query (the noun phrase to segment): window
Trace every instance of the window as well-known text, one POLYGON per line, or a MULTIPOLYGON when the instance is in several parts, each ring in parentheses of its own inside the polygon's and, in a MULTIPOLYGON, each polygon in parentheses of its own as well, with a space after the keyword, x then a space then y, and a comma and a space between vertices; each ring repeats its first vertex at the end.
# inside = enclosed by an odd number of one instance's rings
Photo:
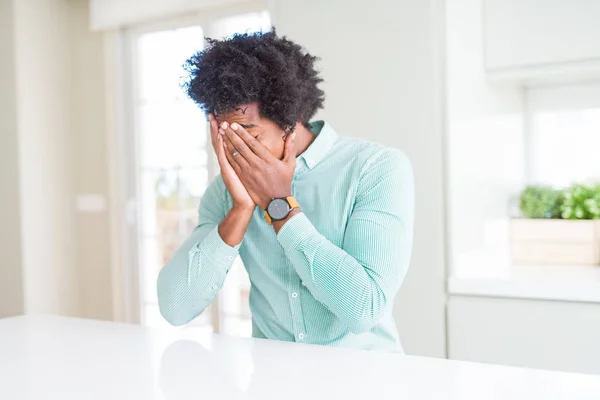
MULTIPOLYGON (((204 42, 203 30, 199 25, 184 28, 141 34, 133 50, 137 53, 137 88, 134 100, 136 109, 138 134, 139 221, 138 226, 139 244, 139 265, 140 277, 143 281, 141 322, 146 325, 155 326, 165 323, 159 313, 156 292, 156 279, 160 269, 195 227, 197 220, 197 205, 209 182, 208 165, 208 134, 204 116, 197 106, 185 96, 180 87, 180 80, 183 75, 182 65, 191 54, 202 49, 204 42)), ((210 326, 210 311, 194 322, 201 326, 210 326)))
MULTIPOLYGON (((159 312, 156 291, 156 280, 160 270, 178 247, 190 234, 196 226, 198 205, 205 190, 218 171, 208 136, 208 125, 202 112, 183 92, 181 85, 185 72, 182 67, 186 59, 204 47, 205 36, 220 37, 238 33, 270 30, 269 16, 266 11, 227 17, 204 24, 192 24, 167 29, 161 28, 132 30, 129 39, 131 70, 131 105, 134 117, 128 157, 135 187, 134 201, 137 214, 134 232, 137 249, 131 263, 139 278, 139 299, 129 299, 139 307, 140 323, 150 326, 166 325, 159 312)), ((195 327, 246 336, 252 334, 248 302, 249 280, 242 263, 239 259, 230 272, 225 285, 214 304, 190 324, 195 327)))
POLYGON ((600 177, 600 158, 597 153, 600 146, 600 82, 577 85, 528 89, 526 98, 531 136, 530 153, 532 182, 552 185, 558 187, 564 187, 574 183, 597 181, 600 177))

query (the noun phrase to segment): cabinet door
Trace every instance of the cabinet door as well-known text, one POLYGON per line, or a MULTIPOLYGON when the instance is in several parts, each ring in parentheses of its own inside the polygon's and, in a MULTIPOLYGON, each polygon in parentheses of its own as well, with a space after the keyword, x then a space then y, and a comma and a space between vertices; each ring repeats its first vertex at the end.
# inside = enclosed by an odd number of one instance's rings
POLYGON ((533 68, 566 63, 584 63, 600 59, 600 0, 484 0, 484 25, 483 29, 485 48, 485 62, 487 70, 494 71, 506 69, 533 68))
POLYGON ((450 359, 472 361, 573 372, 600 374, 600 304, 500 298, 471 297, 451 296, 448 303, 448 347, 450 359))

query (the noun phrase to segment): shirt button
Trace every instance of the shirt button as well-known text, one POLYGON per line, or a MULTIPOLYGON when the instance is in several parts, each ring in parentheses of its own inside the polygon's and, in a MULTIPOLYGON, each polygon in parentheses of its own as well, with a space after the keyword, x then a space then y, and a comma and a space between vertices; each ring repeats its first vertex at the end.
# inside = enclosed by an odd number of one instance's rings
POLYGON ((213 290, 217 290, 218 286, 215 284, 213 284, 212 287, 213 290))
POLYGON ((306 286, 307 285, 303 282, 302 281, 302 286, 306 286))
POLYGON ((300 339, 298 340, 303 340, 305 336, 303 333, 299 333, 298 338, 300 339))
POLYGON ((228 260, 231 260, 229 261, 233 260, 233 256, 228 256, 228 260))
POLYGON ((299 295, 295 292, 292 293, 292 298, 295 298, 299 295))

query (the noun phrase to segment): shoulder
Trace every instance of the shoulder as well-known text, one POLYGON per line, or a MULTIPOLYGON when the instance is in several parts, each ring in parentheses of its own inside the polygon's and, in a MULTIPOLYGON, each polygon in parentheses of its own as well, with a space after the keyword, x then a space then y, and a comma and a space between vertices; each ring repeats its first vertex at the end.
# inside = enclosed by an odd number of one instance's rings
POLYGON ((354 161, 360 169, 361 175, 377 173, 383 174, 390 171, 396 171, 397 173, 406 174, 412 176, 412 165, 406 154, 401 150, 389 147, 373 142, 361 139, 343 137, 339 137, 336 146, 336 151, 347 152, 353 155, 354 161))
POLYGON ((398 149, 380 146, 381 147, 372 153, 365 162, 362 169, 363 173, 375 171, 379 171, 383 173, 390 171, 395 171, 399 173, 407 173, 412 175, 412 165, 409 159, 404 152, 398 149))

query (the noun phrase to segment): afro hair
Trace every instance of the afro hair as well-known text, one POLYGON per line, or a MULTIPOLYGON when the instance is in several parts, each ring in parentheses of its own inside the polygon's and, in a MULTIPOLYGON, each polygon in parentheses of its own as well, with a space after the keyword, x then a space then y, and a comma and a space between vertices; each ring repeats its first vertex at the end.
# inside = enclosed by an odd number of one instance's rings
POLYGON ((291 132, 298 122, 306 125, 319 109, 323 107, 324 93, 318 86, 322 81, 314 65, 318 59, 308 53, 300 46, 284 37, 278 37, 274 29, 265 33, 237 34, 222 40, 208 39, 205 49, 197 53, 187 60, 184 67, 188 75, 183 87, 189 97, 206 113, 221 113, 231 111, 241 104, 257 102, 261 116, 273 120, 284 132, 291 132))

